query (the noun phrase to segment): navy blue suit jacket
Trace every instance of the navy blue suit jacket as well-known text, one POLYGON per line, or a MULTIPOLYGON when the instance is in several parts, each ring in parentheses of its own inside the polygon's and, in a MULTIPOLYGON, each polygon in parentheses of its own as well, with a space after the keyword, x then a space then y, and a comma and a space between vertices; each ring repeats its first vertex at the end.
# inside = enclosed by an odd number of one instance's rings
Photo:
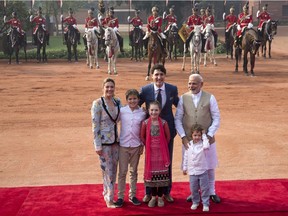
MULTIPOLYGON (((169 126, 170 131, 171 135, 171 138, 174 138, 176 135, 176 131, 175 127, 174 118, 172 110, 172 108, 173 104, 176 108, 179 100, 178 94, 178 90, 176 86, 166 83, 165 84, 166 102, 164 106, 161 111, 160 116, 162 119, 166 120, 169 126)), ((145 86, 141 88, 140 93, 140 100, 139 105, 141 106, 144 102, 147 109, 150 103, 150 102, 155 101, 155 96, 154 83, 145 86)))

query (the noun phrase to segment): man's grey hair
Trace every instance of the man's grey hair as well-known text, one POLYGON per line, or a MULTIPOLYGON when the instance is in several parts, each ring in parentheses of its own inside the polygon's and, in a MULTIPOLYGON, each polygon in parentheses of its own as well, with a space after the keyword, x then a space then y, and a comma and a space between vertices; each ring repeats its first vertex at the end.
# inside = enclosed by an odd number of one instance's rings
POLYGON ((199 81, 202 82, 204 81, 201 75, 199 74, 192 74, 189 76, 189 80, 193 78, 194 78, 199 81))

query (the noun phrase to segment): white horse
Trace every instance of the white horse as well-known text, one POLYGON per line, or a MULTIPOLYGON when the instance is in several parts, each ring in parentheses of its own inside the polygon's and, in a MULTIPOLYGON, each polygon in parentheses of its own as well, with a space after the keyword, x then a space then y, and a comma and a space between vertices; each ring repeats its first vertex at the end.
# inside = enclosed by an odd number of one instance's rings
MULTIPOLYGON (((193 36, 190 41, 189 44, 191 60, 191 73, 200 73, 200 58, 202 42, 201 33, 201 29, 202 25, 196 25, 194 28, 193 32, 193 36)), ((184 51, 183 59, 182 69, 184 72, 185 68, 185 66, 186 56, 184 51)), ((185 51, 186 46, 184 42, 184 49, 185 51)))
POLYGON ((208 54, 210 58, 210 62, 214 64, 214 66, 218 66, 217 65, 214 54, 215 52, 215 44, 214 37, 212 31, 213 26, 211 24, 207 24, 203 31, 204 37, 206 40, 204 47, 205 52, 204 57, 204 65, 206 68, 207 64, 207 56, 208 54))
POLYGON ((88 29, 87 33, 86 31, 87 44, 87 48, 88 48, 86 52, 87 60, 87 66, 88 66, 92 69, 94 64, 97 67, 95 68, 99 68, 98 57, 98 40, 97 36, 95 32, 95 31, 94 27, 93 29, 88 29))
POLYGON ((108 74, 111 74, 111 65, 113 68, 115 76, 117 74, 116 65, 117 54, 118 54, 120 49, 118 40, 116 34, 112 28, 108 27, 105 29, 104 38, 105 38, 106 52, 108 59, 108 74))

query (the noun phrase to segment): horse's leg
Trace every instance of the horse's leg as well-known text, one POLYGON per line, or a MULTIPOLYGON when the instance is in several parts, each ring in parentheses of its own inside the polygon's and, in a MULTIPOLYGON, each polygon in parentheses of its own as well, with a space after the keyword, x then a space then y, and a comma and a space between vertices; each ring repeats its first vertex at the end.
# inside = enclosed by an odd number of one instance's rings
POLYGON ((190 46, 190 52, 191 60, 190 64, 191 63, 190 69, 191 73, 194 73, 195 61, 195 54, 192 54, 192 50, 190 46))
POLYGON ((250 53, 250 58, 251 72, 251 76, 255 76, 254 72, 255 62, 255 55, 250 53))
POLYGON ((119 74, 117 72, 116 65, 117 57, 117 53, 115 53, 113 57, 113 63, 114 75, 115 75, 119 74))
POLYGON ((72 56, 71 51, 71 45, 68 41, 67 45, 68 57, 68 61, 71 62, 71 54, 72 56))
POLYGON ((244 50, 243 61, 243 69, 244 73, 248 76, 248 70, 247 66, 248 62, 248 51, 244 50))
POLYGON ((235 72, 238 72, 238 68, 239 54, 239 47, 236 47, 235 50, 235 72))
POLYGON ((213 47, 213 50, 211 52, 212 57, 214 66, 217 66, 217 64, 215 56, 215 50, 213 47))
POLYGON ((264 50, 263 57, 266 58, 266 54, 267 46, 267 41, 265 41, 264 48, 264 50))
POLYGON ((233 43, 230 47, 230 58, 233 59, 233 43))
POLYGON ((108 73, 110 76, 111 72, 111 58, 113 57, 109 58, 108 59, 108 73))
POLYGON ((77 46, 77 42, 75 42, 74 47, 74 51, 75 61, 78 62, 78 55, 77 46))
POLYGON ((148 63, 148 67, 147 74, 145 80, 148 81, 150 76, 150 72, 152 60, 151 52, 150 54, 149 52, 148 56, 149 62, 148 63))
POLYGON ((40 48, 40 44, 38 44, 37 47, 37 61, 39 64, 41 59, 40 50, 41 52, 40 48))
POLYGON ((96 68, 99 69, 98 55, 98 43, 96 43, 95 50, 95 56, 96 64, 96 68))
MULTIPOLYGON (((208 52, 204 53, 204 65, 206 68, 207 64, 207 53, 208 52)), ((201 54, 200 53, 200 55, 201 55, 201 54)))
POLYGON ((27 62, 27 55, 26 48, 27 50, 26 43, 23 47, 25 58, 25 62, 27 62))
POLYGON ((131 56, 130 60, 133 60, 134 50, 134 45, 132 43, 131 50, 131 56))
POLYGON ((186 70, 185 69, 186 53, 185 52, 186 46, 184 42, 184 47, 183 58, 182 67, 182 71, 186 70))
POLYGON ((271 47, 272 41, 269 40, 269 46, 268 53, 270 59, 271 57, 271 47))
POLYGON ((17 45, 14 46, 15 52, 15 58, 16 64, 19 64, 19 51, 17 45))
POLYGON ((45 59, 45 62, 47 62, 47 58, 46 49, 46 41, 43 47, 43 62, 45 59))
POLYGON ((86 52, 86 65, 89 66, 89 53, 87 49, 86 52))

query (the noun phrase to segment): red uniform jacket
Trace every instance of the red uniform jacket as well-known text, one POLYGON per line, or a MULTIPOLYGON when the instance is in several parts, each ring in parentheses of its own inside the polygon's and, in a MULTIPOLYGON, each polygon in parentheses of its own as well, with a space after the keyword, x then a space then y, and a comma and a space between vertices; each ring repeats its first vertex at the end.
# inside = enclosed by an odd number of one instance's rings
POLYGON ((170 25, 174 23, 177 23, 177 17, 174 15, 168 14, 164 19, 164 21, 167 21, 167 23, 165 27, 165 30, 167 30, 170 25))
POLYGON ((238 16, 238 21, 237 21, 241 28, 241 30, 238 30, 237 35, 238 36, 240 36, 244 28, 248 26, 248 24, 253 22, 252 14, 251 16, 250 14, 244 15, 243 11, 242 14, 241 12, 238 16))
POLYGON ((192 15, 188 17, 187 24, 189 27, 191 32, 192 31, 194 30, 194 25, 200 25, 202 24, 202 20, 200 16, 196 15, 192 15))
POLYGON ((102 21, 102 25, 108 27, 114 28, 115 27, 119 28, 119 24, 118 19, 119 18, 107 17, 102 21))
POLYGON ((271 20, 271 18, 270 14, 266 11, 265 11, 261 13, 260 13, 258 17, 256 18, 260 18, 260 22, 259 23, 258 28, 261 29, 264 22, 268 21, 270 18, 271 20))
POLYGON ((207 24, 213 24, 214 26, 214 16, 212 15, 206 16, 208 15, 204 15, 203 18, 203 24, 204 24, 203 28, 205 28, 207 24))
POLYGON ((162 25, 162 18, 158 16, 159 17, 155 17, 152 15, 148 17, 147 22, 147 28, 149 33, 151 30, 151 28, 156 29, 157 29, 158 33, 161 33, 162 31, 161 27, 162 25))
POLYGON ((33 18, 31 22, 36 24, 35 28, 34 26, 33 34, 35 34, 39 26, 40 25, 44 24, 45 26, 46 22, 46 21, 44 17, 40 16, 37 16, 33 18))
MULTIPOLYGON (((63 23, 67 23, 69 25, 74 25, 75 24, 76 26, 77 22, 76 19, 73 17, 69 17, 71 16, 67 17, 63 20, 63 23)), ((68 30, 67 26, 64 30, 66 33, 68 30)))
POLYGON ((232 24, 237 23, 237 17, 234 15, 230 14, 225 17, 225 21, 229 21, 228 22, 226 26, 226 31, 228 31, 231 25, 234 25, 232 24))
POLYGON ((98 25, 97 18, 91 17, 93 18, 87 17, 85 20, 85 28, 89 28, 98 27, 98 25))
POLYGON ((23 34, 22 27, 20 20, 16 18, 13 18, 9 20, 8 19, 7 24, 8 24, 12 27, 14 27, 18 28, 20 33, 23 34))

